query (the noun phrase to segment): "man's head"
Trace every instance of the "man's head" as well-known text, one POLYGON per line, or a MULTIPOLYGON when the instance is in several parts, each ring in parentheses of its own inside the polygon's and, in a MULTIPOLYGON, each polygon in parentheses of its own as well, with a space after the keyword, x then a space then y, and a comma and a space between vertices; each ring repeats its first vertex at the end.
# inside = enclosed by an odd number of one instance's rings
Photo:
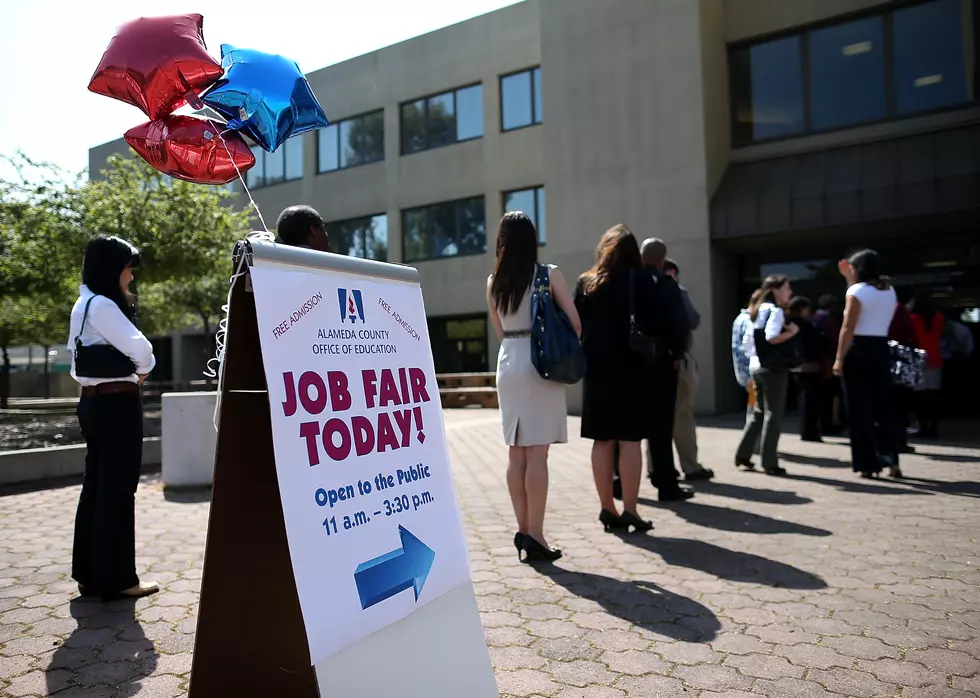
POLYGON ((664 273, 672 278, 679 283, 679 268, 673 259, 667 258, 664 263, 663 267, 664 273))
POLYGON ((665 263, 667 251, 666 245, 660 238, 648 238, 642 243, 641 250, 641 255, 644 266, 648 268, 653 268, 663 270, 665 263))
POLYGON ((287 207, 280 215, 277 222, 276 229, 279 239, 283 244, 300 247, 306 247, 324 252, 329 252, 329 239, 322 219, 318 212, 310 206, 302 205, 287 207))
POLYGON ((812 306, 810 301, 808 298, 801 296, 796 296, 789 301, 789 312, 792 317, 806 318, 810 317, 812 310, 812 306))

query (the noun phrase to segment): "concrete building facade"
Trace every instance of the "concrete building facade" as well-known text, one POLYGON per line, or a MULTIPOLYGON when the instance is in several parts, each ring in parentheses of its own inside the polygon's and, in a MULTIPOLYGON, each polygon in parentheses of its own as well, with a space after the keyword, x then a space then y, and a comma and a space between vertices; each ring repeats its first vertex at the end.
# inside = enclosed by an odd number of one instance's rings
MULTIPOLYGON (((765 272, 796 268, 800 286, 813 293, 844 290, 823 268, 857 245, 883 245, 906 275, 965 309, 980 305, 980 249, 975 232, 980 216, 980 112, 976 100, 976 0, 792 0, 526 0, 517 4, 308 74, 310 82, 335 127, 300 137, 272 156, 262 153, 249 177, 253 195, 271 229, 281 209, 300 202, 316 207, 347 251, 419 267, 438 371, 493 370, 497 347, 486 316, 485 279, 492 267, 496 221, 508 206, 528 210, 544 230, 540 258, 559 265, 571 280, 591 265, 599 235, 618 222, 626 222, 638 237, 663 237, 703 318, 693 349, 701 370, 700 411, 717 412, 735 408, 741 395, 731 376, 730 325, 747 294, 765 272), (940 259, 901 256, 924 233, 941 246, 940 259)), ((90 150, 91 172, 97 172, 109 154, 126 151, 125 142, 115 141, 90 150)), ((569 409, 576 409, 581 396, 572 388, 569 409)))

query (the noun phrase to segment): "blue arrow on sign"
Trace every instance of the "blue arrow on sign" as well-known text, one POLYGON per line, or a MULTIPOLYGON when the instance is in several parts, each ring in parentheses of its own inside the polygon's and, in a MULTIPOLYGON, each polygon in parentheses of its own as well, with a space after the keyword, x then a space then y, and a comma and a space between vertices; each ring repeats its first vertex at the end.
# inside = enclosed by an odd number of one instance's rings
POLYGON ((354 576, 362 608, 366 609, 402 591, 414 587, 415 599, 418 599, 434 560, 435 552, 399 524, 398 528, 402 547, 356 566, 354 576))

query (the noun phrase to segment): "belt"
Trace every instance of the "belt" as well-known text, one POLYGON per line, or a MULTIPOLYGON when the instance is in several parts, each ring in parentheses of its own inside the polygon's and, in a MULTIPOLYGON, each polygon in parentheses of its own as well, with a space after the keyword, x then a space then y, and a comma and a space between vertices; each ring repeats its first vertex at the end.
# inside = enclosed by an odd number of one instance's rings
POLYGON ((82 388, 82 396, 87 397, 101 395, 128 393, 139 393, 139 387, 136 383, 125 381, 103 383, 95 386, 87 386, 82 388))
POLYGON ((505 339, 518 338, 525 338, 531 336, 531 330, 520 330, 518 331, 505 331, 503 335, 505 339))

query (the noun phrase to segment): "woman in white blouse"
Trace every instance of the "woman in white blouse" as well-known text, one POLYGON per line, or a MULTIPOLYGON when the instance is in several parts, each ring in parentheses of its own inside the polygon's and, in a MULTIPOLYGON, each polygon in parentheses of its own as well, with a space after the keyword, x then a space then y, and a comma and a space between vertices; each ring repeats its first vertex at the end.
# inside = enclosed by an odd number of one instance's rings
POLYGON ((128 290, 140 258, 136 248, 116 237, 100 237, 91 241, 86 249, 79 297, 71 311, 69 347, 72 357, 71 376, 82 386, 77 418, 87 446, 84 480, 76 515, 71 576, 78 582, 81 595, 107 598, 144 596, 159 591, 156 582, 140 582, 135 568, 135 494, 139 480, 142 457, 143 423, 139 386, 156 364, 151 344, 134 324, 134 302, 128 290))
POLYGON ((877 253, 872 250, 863 250, 838 263, 838 269, 848 282, 844 319, 839 338, 839 345, 833 369, 836 376, 842 376, 848 417, 853 470, 865 478, 875 478, 886 465, 892 477, 902 477, 897 464, 887 455, 896 451, 891 442, 886 401, 890 386, 888 332, 897 305, 897 296, 889 281, 880 273, 877 253))

